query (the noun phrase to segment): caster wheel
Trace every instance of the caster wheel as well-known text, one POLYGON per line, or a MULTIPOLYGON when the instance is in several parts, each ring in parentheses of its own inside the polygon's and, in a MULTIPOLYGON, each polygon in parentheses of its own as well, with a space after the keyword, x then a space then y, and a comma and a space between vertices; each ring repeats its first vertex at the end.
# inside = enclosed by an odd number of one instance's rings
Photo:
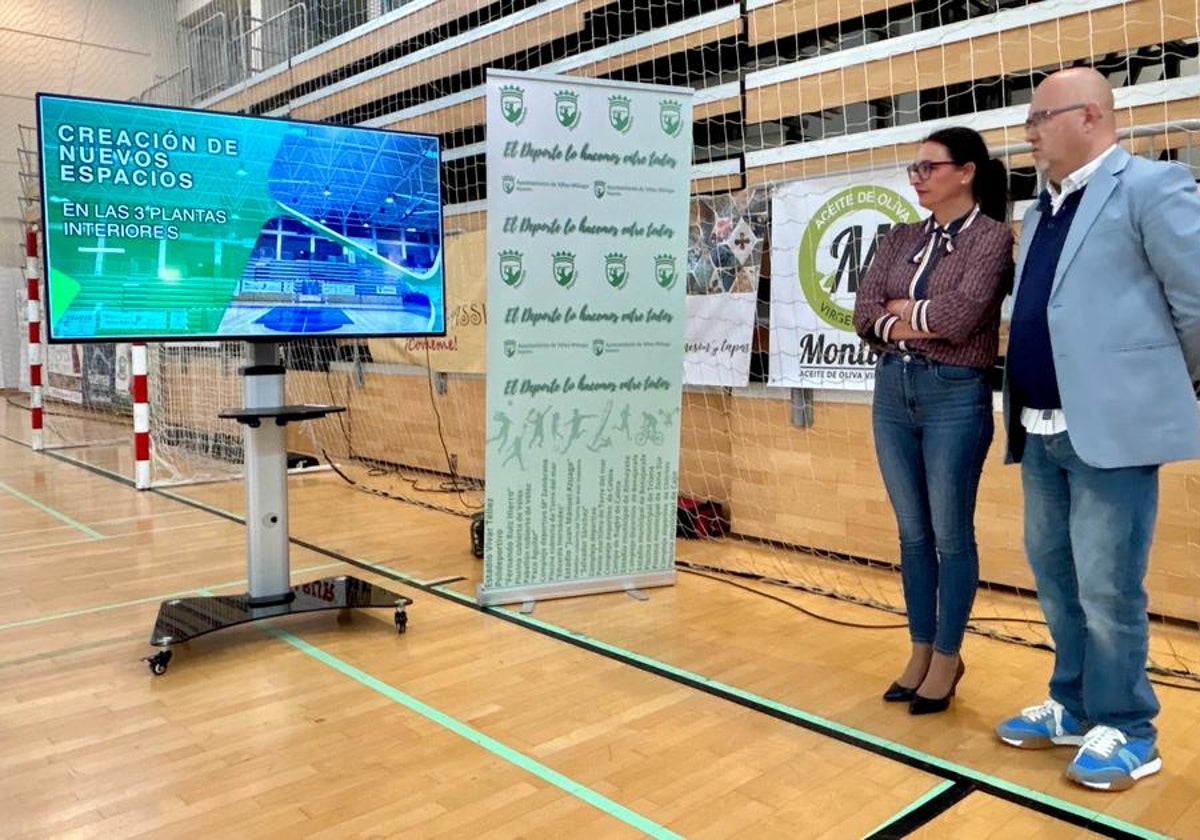
POLYGON ((170 650, 164 650, 154 654, 143 658, 147 663, 152 674, 156 676, 160 676, 166 673, 172 654, 170 650))
POLYGON ((398 610, 394 616, 395 625, 398 633, 405 633, 407 626, 407 616, 405 612, 398 610))

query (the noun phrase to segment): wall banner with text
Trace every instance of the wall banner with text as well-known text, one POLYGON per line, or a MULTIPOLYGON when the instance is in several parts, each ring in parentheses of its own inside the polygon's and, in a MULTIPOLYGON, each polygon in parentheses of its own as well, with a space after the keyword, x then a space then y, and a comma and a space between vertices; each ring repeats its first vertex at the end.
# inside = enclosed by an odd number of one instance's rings
POLYGON ((480 230, 447 237, 444 243, 447 310, 446 315, 446 335, 438 337, 376 338, 369 341, 373 361, 380 363, 404 364, 430 368, 437 372, 481 374, 485 372, 484 346, 487 322, 485 271, 486 251, 486 231, 480 230))
POLYGON ((489 71, 487 108, 488 240, 487 412, 485 558, 479 601, 495 604, 673 583, 692 135, 690 90, 561 76, 489 71))
POLYGON ((45 345, 45 368, 46 380, 44 392, 47 398, 73 403, 82 404, 84 400, 83 381, 82 348, 79 344, 45 345))
POLYGON ((684 384, 739 387, 748 385, 752 341, 757 311, 758 287, 768 215, 767 192, 764 187, 731 194, 695 197, 692 201, 688 248, 688 282, 684 374, 684 384))
POLYGON ((769 385, 785 387, 866 390, 873 388, 875 352, 855 334, 852 321, 856 292, 869 267, 879 241, 893 225, 918 221, 924 215, 902 170, 895 173, 854 175, 782 184, 775 192, 772 205, 770 356, 769 385))

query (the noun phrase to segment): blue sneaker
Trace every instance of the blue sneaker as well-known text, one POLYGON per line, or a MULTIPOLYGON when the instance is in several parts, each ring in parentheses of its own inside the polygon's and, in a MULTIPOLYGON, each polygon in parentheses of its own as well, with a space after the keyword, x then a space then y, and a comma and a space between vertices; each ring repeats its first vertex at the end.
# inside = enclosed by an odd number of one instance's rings
POLYGON ((1049 699, 1045 703, 1023 709, 1020 714, 999 724, 995 731, 1002 741, 1012 746, 1025 749, 1041 749, 1056 746, 1078 746, 1084 743, 1088 727, 1085 723, 1077 719, 1055 700, 1049 699))
POLYGON ((1106 726, 1097 726, 1088 731, 1082 746, 1067 769, 1067 776, 1074 781, 1092 789, 1111 791, 1127 790, 1138 780, 1161 770, 1162 761, 1154 742, 1147 738, 1130 738, 1119 730, 1106 726))

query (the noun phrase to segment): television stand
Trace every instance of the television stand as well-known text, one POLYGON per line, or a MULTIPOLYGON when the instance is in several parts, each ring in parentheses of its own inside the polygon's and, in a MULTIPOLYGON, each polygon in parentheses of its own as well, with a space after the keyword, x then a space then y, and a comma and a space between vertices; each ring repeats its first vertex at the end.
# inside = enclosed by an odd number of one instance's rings
POLYGON ((240 371, 244 377, 244 408, 225 410, 218 415, 243 425, 246 502, 248 592, 240 594, 178 598, 162 602, 149 644, 162 649, 144 658, 155 676, 165 673, 172 656, 170 646, 228 627, 263 619, 324 610, 338 610, 340 619, 356 608, 393 608, 396 631, 403 633, 407 626, 406 607, 413 601, 369 582, 344 574, 292 586, 290 580, 285 426, 290 422, 303 422, 346 410, 340 405, 284 405, 284 367, 280 364, 277 343, 247 343, 247 365, 240 371))

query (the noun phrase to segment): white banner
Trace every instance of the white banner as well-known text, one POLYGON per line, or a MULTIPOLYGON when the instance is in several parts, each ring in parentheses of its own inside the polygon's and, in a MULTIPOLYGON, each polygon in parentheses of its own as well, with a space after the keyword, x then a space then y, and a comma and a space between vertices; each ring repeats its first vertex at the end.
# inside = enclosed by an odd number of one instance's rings
POLYGON ((696 197, 692 201, 688 248, 687 321, 685 335, 684 382, 689 385, 707 385, 742 387, 747 385, 756 315, 759 279, 767 220, 767 190, 752 189, 732 194, 696 197))
POLYGON ((687 317, 684 346, 684 382, 689 385, 708 385, 732 387, 745 387, 748 383, 753 331, 757 305, 757 294, 742 294, 726 293, 702 296, 689 294, 686 301, 687 317))
POLYGON ((82 346, 75 344, 51 344, 46 346, 45 383, 45 394, 48 398, 75 403, 83 403, 82 354, 82 346))
POLYGON ((0 389, 28 389, 28 363, 27 294, 25 280, 21 269, 0 266, 0 389))
POLYGON ((132 405, 132 363, 131 359, 132 345, 125 343, 118 343, 115 348, 114 390, 115 394, 115 400, 121 404, 132 405))
POLYGON ((478 597, 489 604, 673 583, 691 148, 691 91, 682 89, 533 74, 489 71, 487 110, 488 234, 487 427, 484 573, 478 597))
POLYGON ((875 352, 855 334, 852 321, 856 290, 867 272, 879 240, 893 225, 918 221, 924 214, 903 170, 894 173, 864 174, 789 183, 776 189, 772 204, 770 355, 769 385, 787 387, 866 390, 873 387, 875 352))

